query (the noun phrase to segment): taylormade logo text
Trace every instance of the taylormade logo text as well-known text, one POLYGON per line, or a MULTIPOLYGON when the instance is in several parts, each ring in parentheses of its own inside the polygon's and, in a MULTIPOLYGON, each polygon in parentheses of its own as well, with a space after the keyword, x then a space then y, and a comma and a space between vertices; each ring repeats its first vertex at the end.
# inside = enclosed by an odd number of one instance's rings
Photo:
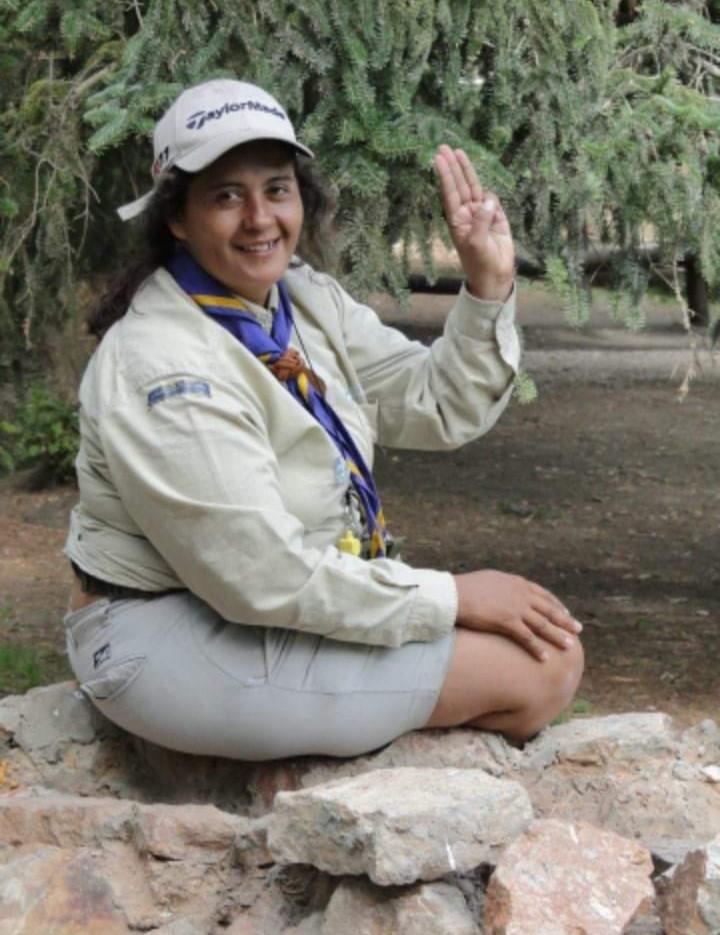
POLYGON ((244 110, 259 111, 273 115, 285 120, 285 114, 276 107, 272 107, 257 101, 245 101, 240 103, 234 102, 227 102, 217 109, 197 111, 188 117, 186 124, 187 129, 200 130, 207 121, 220 119, 229 114, 244 110))

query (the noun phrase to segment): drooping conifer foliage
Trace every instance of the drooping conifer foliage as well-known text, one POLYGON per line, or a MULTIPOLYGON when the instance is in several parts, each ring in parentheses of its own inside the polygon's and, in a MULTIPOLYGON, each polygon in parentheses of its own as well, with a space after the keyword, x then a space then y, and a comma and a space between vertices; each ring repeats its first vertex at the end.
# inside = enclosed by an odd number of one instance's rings
POLYGON ((401 293, 407 280, 409 246, 418 247, 432 278, 431 241, 443 233, 430 158, 441 140, 468 149, 484 181, 503 196, 523 254, 563 288, 571 311, 581 319, 587 311, 583 274, 589 253, 606 244, 621 305, 631 319, 647 282, 647 243, 671 280, 682 260, 691 256, 711 288, 720 278, 720 177, 718 79, 720 72, 720 35, 714 3, 611 0, 352 0, 0 0, 0 64, 3 80, 0 127, 0 366, 20 368, 43 347, 46 333, 77 312, 79 297, 121 266, 132 246, 132 230, 117 219, 113 208, 149 186, 149 138, 155 119, 183 87, 213 76, 232 75, 260 83, 282 100, 338 194, 337 271, 354 292, 385 288, 401 293))

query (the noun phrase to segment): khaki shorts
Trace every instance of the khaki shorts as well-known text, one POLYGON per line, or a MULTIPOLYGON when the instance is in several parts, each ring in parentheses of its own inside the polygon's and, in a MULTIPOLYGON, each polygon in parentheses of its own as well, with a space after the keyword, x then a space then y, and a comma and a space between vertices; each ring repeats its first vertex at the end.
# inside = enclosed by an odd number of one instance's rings
POLYGON ((149 600, 103 598, 65 616, 70 662, 83 691, 103 714, 124 729, 154 743, 183 752, 248 760, 263 760, 306 754, 353 756, 374 750, 404 733, 425 726, 434 708, 451 658, 454 633, 432 643, 411 642, 397 648, 367 646, 289 630, 229 623, 188 591, 149 600))

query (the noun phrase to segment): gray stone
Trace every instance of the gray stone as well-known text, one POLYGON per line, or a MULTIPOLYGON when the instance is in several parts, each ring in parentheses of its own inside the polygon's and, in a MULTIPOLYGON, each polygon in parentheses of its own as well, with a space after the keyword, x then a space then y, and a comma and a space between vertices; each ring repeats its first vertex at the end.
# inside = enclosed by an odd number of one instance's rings
POLYGON ((681 735, 681 750, 683 757, 691 759, 701 759, 708 762, 720 760, 720 727, 714 720, 706 719, 683 731, 681 735))
POLYGON ((4 733, 10 736, 14 735, 19 726, 21 713, 24 702, 24 696, 12 695, 0 699, 0 735, 4 733))
POLYGON ((322 921, 321 935, 347 935, 352 932, 368 935, 479 935, 479 929, 468 909, 462 894, 456 887, 445 883, 423 884, 401 889, 382 890, 361 879, 343 881, 334 892, 322 921))
POLYGON ((464 729, 458 729, 449 732, 440 730, 411 732, 403 735, 377 753, 340 763, 321 762, 313 766, 300 777, 302 786, 306 787, 337 778, 354 775, 376 769, 388 769, 400 767, 478 769, 497 777, 503 777, 522 764, 523 754, 498 734, 464 729))
POLYGON ((678 779, 673 774, 673 757, 628 763, 609 760, 602 764, 564 764, 538 772, 519 775, 519 779, 526 782, 536 816, 585 821, 629 837, 636 837, 642 840, 666 839, 706 841, 720 832, 720 798, 717 794, 717 786, 700 779, 692 781, 678 779))
POLYGON ((679 746, 671 718, 663 713, 628 713, 596 718, 578 719, 547 729, 540 734, 538 738, 525 747, 523 765, 525 769, 535 770, 545 768, 554 763, 567 763, 583 765, 600 765, 611 761, 627 763, 673 752, 679 746))
POLYGON ((322 930, 323 920, 323 912, 314 912, 296 925, 285 930, 284 935, 324 935, 322 930))
POLYGON ((351 932, 366 935, 381 935, 395 931, 394 927, 395 917, 391 903, 391 896, 387 891, 377 887, 362 878, 353 880, 349 879, 340 883, 331 898, 322 920, 321 931, 322 935, 346 935, 351 932))
POLYGON ((39 754, 47 760, 53 762, 57 760, 63 747, 71 743, 89 744, 95 740, 103 719, 79 690, 75 682, 66 682, 59 684, 33 689, 27 693, 21 712, 20 722, 15 733, 15 741, 26 753, 39 754))
POLYGON ((527 793, 518 783, 496 779, 479 770, 397 768, 379 770, 295 792, 278 793, 268 827, 268 848, 279 862, 309 863, 332 874, 367 874, 374 882, 384 885, 436 879, 451 871, 465 872, 484 862, 493 862, 502 847, 525 828, 533 816, 527 793))
POLYGON ((468 908, 460 889, 446 883, 438 882, 415 887, 395 900, 395 911, 397 922, 396 932, 400 935, 479 935, 479 929, 468 908))
POLYGON ((683 862, 690 852, 702 849, 705 841, 698 839, 687 839, 681 840, 665 838, 652 838, 643 840, 644 845, 650 850, 657 873, 664 873, 674 866, 683 862))
POLYGON ((683 760, 677 760, 673 766, 672 771, 673 778, 685 782, 689 782, 702 778, 701 767, 683 760))
POLYGON ((269 815, 264 815, 257 819, 249 820, 244 828, 240 829, 235 838, 234 847, 234 859, 245 867, 254 867, 273 864, 274 860, 267 847, 267 828, 269 820, 269 815))
MULTIPOLYGON (((461 729, 450 731, 416 731, 405 734, 378 752, 359 757, 342 760, 318 757, 308 757, 252 765, 251 770, 243 777, 249 794, 249 813, 258 816, 268 813, 272 808, 276 793, 283 791, 294 791, 346 777, 356 776, 376 769, 388 769, 398 767, 480 769, 496 777, 506 777, 522 763, 522 752, 509 744, 498 734, 461 729)), ((198 766, 189 764, 195 771, 198 766)))
POLYGON ((152 929, 153 935, 206 935, 203 931, 193 923, 185 919, 178 919, 157 929, 152 929))

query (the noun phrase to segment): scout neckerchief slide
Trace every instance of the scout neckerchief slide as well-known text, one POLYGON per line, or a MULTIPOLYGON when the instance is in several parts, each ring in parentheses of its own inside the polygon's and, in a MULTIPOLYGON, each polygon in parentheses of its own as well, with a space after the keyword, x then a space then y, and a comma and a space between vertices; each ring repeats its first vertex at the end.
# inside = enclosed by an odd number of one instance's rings
MULTIPOLYGON (((383 557, 388 553, 389 537, 386 531, 382 508, 372 475, 343 422, 324 398, 322 383, 303 363, 297 351, 287 349, 293 326, 292 308, 286 286, 282 280, 278 283, 279 306, 274 316, 270 335, 266 332, 242 300, 201 268, 187 251, 179 250, 167 264, 167 268, 178 284, 203 310, 236 338, 283 381, 291 394, 324 428, 339 450, 347 466, 353 489, 359 501, 366 528, 367 554, 370 558, 383 557)), ((357 555, 362 551, 359 541, 349 529, 337 544, 341 550, 357 555)))

